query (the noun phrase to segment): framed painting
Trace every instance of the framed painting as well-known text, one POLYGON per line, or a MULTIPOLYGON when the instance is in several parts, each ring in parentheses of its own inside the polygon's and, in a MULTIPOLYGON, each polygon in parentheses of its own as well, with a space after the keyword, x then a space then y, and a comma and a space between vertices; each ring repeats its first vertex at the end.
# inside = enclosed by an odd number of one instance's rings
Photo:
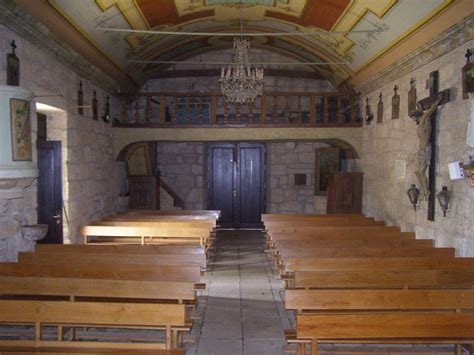
POLYGON ((28 101, 11 98, 10 103, 11 130, 12 146, 12 161, 32 161, 32 151, 31 130, 30 109, 30 105, 28 101))
POLYGON ((330 147, 326 148, 320 148, 316 149, 315 162, 315 184, 314 182, 315 190, 315 195, 327 195, 327 187, 330 175, 334 172, 340 170, 341 161, 340 156, 340 148, 334 147, 330 147))

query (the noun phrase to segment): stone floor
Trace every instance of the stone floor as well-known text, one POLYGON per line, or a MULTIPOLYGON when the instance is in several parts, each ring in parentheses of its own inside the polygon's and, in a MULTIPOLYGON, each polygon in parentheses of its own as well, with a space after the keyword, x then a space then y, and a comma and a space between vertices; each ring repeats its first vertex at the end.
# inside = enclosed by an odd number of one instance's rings
MULTIPOLYGON (((284 329, 294 328, 294 318, 292 314, 285 311, 282 300, 284 296, 280 281, 275 276, 263 248, 263 237, 261 231, 235 230, 218 231, 216 249, 204 278, 207 287, 200 296, 198 310, 200 319, 196 321, 192 331, 196 341, 193 345, 187 347, 187 355, 209 355, 213 354, 224 355, 275 355, 284 354, 283 349, 285 345, 284 329)), ((386 346, 338 344, 326 344, 319 347, 321 354, 349 354, 354 355, 368 352, 372 355, 380 355, 413 353, 418 355, 435 354, 453 354, 452 346, 417 346, 408 345, 386 346)))

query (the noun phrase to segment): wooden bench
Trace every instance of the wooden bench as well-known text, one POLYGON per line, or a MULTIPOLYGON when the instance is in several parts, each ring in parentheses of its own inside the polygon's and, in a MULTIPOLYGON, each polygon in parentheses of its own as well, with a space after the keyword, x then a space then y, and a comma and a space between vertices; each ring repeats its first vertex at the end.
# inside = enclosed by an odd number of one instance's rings
POLYGON ((470 344, 474 344, 474 313, 399 312, 395 313, 389 313, 331 314, 305 314, 297 315, 297 322, 296 331, 299 339, 308 339, 311 343, 311 355, 318 355, 317 344, 322 342, 337 343, 346 342, 353 343, 357 342, 368 343, 427 343, 432 344, 441 343, 470 344))
POLYGON ((165 228, 159 227, 144 227, 122 226, 82 226, 79 233, 83 236, 85 244, 92 243, 126 243, 145 244, 160 243, 200 245, 206 246, 210 231, 205 228, 189 228, 169 227, 165 228))
POLYGON ((150 281, 175 281, 200 283, 200 268, 193 266, 167 266, 159 265, 151 267, 148 265, 132 264, 110 263, 99 262, 91 264, 81 264, 76 267, 68 262, 64 263, 56 263, 53 259, 48 263, 34 263, 30 264, 20 263, 0 263, 0 275, 5 276, 55 277, 87 278, 94 279, 123 280, 150 281))
POLYGON ((327 288, 353 289, 362 288, 391 288, 395 289, 400 288, 474 288, 474 269, 437 269, 435 270, 412 270, 408 271, 390 270, 363 270, 353 271, 349 270, 339 271, 296 271, 294 277, 294 287, 310 289, 327 288))
POLYGON ((71 300, 79 300, 83 298, 89 298, 109 300, 113 299, 144 300, 156 302, 161 301, 190 304, 194 304, 196 299, 195 282, 159 281, 115 280, 97 279, 89 279, 65 277, 32 277, 10 276, 0 276, 0 296, 3 298, 9 298, 19 296, 30 296, 36 298, 40 298, 44 296, 52 296, 64 298, 71 300))
POLYGON ((35 252, 40 253, 44 252, 48 253, 53 251, 56 253, 68 253, 72 251, 76 253, 103 253, 126 254, 157 254, 162 255, 169 254, 192 255, 205 255, 205 249, 201 246, 171 245, 172 244, 159 245, 139 245, 135 244, 125 245, 94 245, 90 244, 86 245, 82 244, 66 244, 60 245, 56 244, 36 244, 35 248, 35 252))
POLYGON ((211 217, 215 219, 219 219, 221 212, 218 210, 141 210, 135 209, 137 210, 128 210, 123 214, 136 215, 155 215, 174 216, 178 216, 182 215, 187 216, 206 216, 211 217))
POLYGON ((34 340, 25 340, 21 338, 8 340, 4 339, 0 340, 0 349, 12 350, 16 349, 29 350, 52 349, 59 351, 66 349, 75 349, 76 351, 113 350, 166 350, 176 347, 177 331, 189 331, 185 316, 185 305, 176 304, 122 303, 50 301, 0 300, 0 324, 31 324, 34 328, 34 340), (148 342, 139 341, 131 342, 132 338, 128 338, 129 342, 121 342, 108 340, 90 341, 83 339, 77 339, 67 340, 63 328, 79 328, 77 327, 150 329, 166 331, 165 342, 154 341, 148 342), (57 340, 45 340, 42 336, 42 329, 44 325, 57 327, 57 340))
POLYGON ((147 265, 151 267, 162 265, 175 266, 195 266, 200 267, 203 271, 206 267, 206 260, 205 255, 201 254, 188 255, 178 254, 151 254, 99 253, 95 253, 92 251, 89 253, 78 253, 73 251, 67 252, 63 251, 59 252, 52 251, 48 252, 20 252, 18 255, 18 262, 23 263, 48 263, 52 260, 57 263, 70 263, 76 266, 86 263, 110 263, 147 265))
POLYGON ((353 271, 366 270, 397 270, 401 271, 420 270, 447 269, 455 269, 474 268, 474 258, 433 257, 383 257, 361 258, 296 258, 285 259, 284 272, 307 271, 320 271, 329 270, 340 271, 349 270, 353 271))

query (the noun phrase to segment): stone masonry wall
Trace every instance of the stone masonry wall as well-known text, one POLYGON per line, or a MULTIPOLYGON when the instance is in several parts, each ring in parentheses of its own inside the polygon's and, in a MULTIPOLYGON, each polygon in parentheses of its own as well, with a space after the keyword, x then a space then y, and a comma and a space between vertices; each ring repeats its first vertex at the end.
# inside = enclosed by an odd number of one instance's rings
POLYGON ((267 213, 326 213, 326 196, 314 196, 315 149, 328 146, 327 144, 316 142, 294 142, 277 143, 267 143, 267 213), (306 185, 296 187, 294 179, 295 174, 306 174, 306 185))
MULTIPOLYGON (((185 209, 191 209, 201 210, 207 208, 206 194, 207 190, 207 186, 204 181, 206 174, 206 159, 205 143, 185 143, 159 142, 157 145, 157 155, 158 167, 161 173, 161 178, 185 201, 185 209)), ((162 188, 160 193, 164 195, 161 199, 161 209, 168 209, 172 208, 172 201, 162 188)))
MULTIPOLYGON (((436 59, 404 75, 393 75, 397 80, 386 80, 383 85, 369 92, 374 113, 379 93, 383 93, 384 109, 384 123, 376 123, 374 119, 371 124, 364 127, 364 135, 362 157, 360 167, 364 172, 364 212, 368 215, 387 222, 392 225, 398 225, 405 231, 415 231, 418 238, 434 239, 437 247, 456 247, 457 254, 461 256, 474 256, 474 230, 472 224, 472 212, 474 208, 474 188, 469 186, 468 181, 451 181, 448 172, 448 163, 459 160, 469 163, 468 155, 474 155, 474 149, 466 145, 466 135, 468 124, 468 110, 469 100, 462 100, 461 68, 466 62, 464 54, 468 48, 474 48, 474 40, 469 40, 444 56, 436 56, 437 52, 443 49, 437 47, 428 49, 436 59), (407 94, 411 77, 416 79, 418 99, 429 96, 429 90, 424 86, 430 72, 439 70, 439 89, 455 88, 454 100, 442 106, 438 112, 437 123, 438 127, 437 136, 436 192, 440 191, 442 186, 447 186, 452 193, 452 199, 447 216, 443 217, 441 209, 436 200, 435 222, 427 221, 427 202, 422 200, 420 209, 415 212, 412 208, 406 193, 411 184, 418 184, 414 174, 414 157, 418 147, 418 139, 416 133, 416 123, 407 115, 407 94), (401 102, 399 119, 391 120, 391 100, 394 85, 398 85, 401 102), (406 163, 406 177, 401 176, 397 179, 395 167, 396 159, 406 163)), ((416 67, 415 59, 411 66, 416 67)))
MULTIPOLYGON (((18 45, 17 54, 21 62, 21 86, 34 92, 36 97, 35 101, 51 105, 63 111, 56 112, 46 112, 48 117, 48 139, 62 141, 63 199, 66 213, 63 213, 64 239, 66 243, 78 242, 78 228, 92 220, 116 212, 119 189, 119 176, 123 166, 115 161, 112 149, 112 130, 109 124, 99 120, 94 122, 90 108, 85 108, 85 116, 77 115, 77 92, 79 81, 83 80, 85 105, 90 105, 92 90, 96 89, 99 102, 99 117, 103 112, 107 93, 87 80, 78 76, 74 71, 57 61, 53 55, 18 35, 0 24, 0 83, 6 84, 6 53, 10 52, 9 42, 14 39, 18 45)), ((23 203, 19 203, 14 213, 24 216, 30 224, 36 222, 36 182, 26 194, 30 197, 23 203)), ((116 99, 111 95, 111 117, 116 117, 116 99)), ((36 127, 34 103, 32 107, 33 131, 36 127)), ((0 219, 4 217, 0 211, 0 219)))

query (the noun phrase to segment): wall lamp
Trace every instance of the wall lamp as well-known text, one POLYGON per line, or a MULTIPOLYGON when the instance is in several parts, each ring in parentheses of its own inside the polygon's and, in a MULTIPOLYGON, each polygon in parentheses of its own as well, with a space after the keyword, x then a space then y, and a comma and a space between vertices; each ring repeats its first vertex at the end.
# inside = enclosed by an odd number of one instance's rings
POLYGON ((420 191, 419 190, 416 186, 415 184, 411 184, 411 187, 407 190, 407 194, 411 203, 412 204, 415 211, 416 211, 418 203, 420 191))
POLYGON ((436 198, 437 198, 439 203, 441 207, 443 212, 443 216, 446 217, 446 213, 448 209, 449 204, 451 197, 451 192, 449 192, 446 186, 443 186, 441 191, 436 194, 436 198))

